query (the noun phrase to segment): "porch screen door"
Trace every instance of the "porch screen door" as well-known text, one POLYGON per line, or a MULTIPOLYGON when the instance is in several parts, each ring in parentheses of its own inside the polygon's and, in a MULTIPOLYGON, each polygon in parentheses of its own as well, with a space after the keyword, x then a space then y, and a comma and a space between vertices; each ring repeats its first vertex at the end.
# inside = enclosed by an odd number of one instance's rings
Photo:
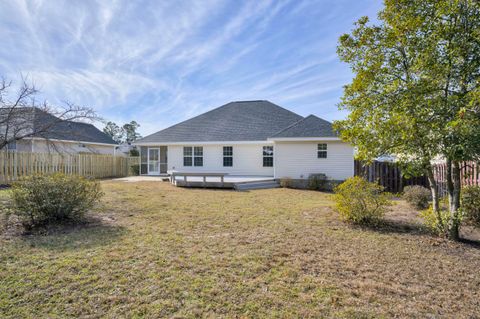
POLYGON ((148 151, 148 174, 160 174, 160 149, 158 148, 149 148, 148 151))

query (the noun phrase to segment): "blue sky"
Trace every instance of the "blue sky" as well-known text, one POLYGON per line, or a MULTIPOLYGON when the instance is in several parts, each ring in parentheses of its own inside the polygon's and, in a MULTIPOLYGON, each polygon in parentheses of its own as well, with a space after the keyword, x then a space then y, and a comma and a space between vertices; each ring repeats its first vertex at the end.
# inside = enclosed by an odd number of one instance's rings
POLYGON ((141 124, 141 133, 146 135, 229 102, 239 100, 266 99, 303 115, 314 114, 329 120, 341 119, 346 115, 336 109, 342 92, 342 86, 350 81, 352 76, 347 65, 340 62, 336 54, 336 47, 339 36, 351 30, 355 21, 365 14, 373 18, 382 5, 380 0, 322 0, 232 1, 216 0, 184 1, 60 1, 50 0, 14 1, 0 1, 0 75, 17 82, 22 74, 34 82, 48 101, 54 105, 66 101, 93 107, 103 118, 120 123, 135 120, 141 124))

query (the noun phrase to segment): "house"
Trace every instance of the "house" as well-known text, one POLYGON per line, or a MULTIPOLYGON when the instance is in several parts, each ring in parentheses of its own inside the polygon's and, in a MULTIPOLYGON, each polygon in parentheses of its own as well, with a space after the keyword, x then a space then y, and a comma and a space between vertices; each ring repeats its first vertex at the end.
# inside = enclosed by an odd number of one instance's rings
POLYGON ((40 153, 56 152, 63 153, 83 153, 106 154, 112 155, 116 154, 117 143, 109 136, 91 124, 72 121, 65 121, 39 108, 19 108, 14 110, 18 114, 10 119, 10 132, 3 132, 7 130, 2 128, 2 134, 18 136, 27 136, 7 145, 8 151, 40 153))
POLYGON ((342 141, 332 127, 331 123, 313 115, 303 117, 268 101, 260 100, 258 101, 242 101, 232 102, 190 119, 167 128, 138 140, 135 144, 140 147, 141 175, 159 175, 166 174, 170 171, 189 172, 217 172, 232 175, 267 176, 275 178, 307 179, 311 174, 323 173, 331 180, 343 180, 354 175, 354 150, 352 146, 342 141))

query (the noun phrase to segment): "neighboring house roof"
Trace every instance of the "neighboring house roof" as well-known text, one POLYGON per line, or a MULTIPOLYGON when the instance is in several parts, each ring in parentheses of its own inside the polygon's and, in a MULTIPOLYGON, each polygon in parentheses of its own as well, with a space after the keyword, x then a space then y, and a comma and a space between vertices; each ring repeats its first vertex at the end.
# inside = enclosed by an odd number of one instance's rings
POLYGON ((314 115, 310 115, 271 136, 271 138, 288 138, 311 137, 338 137, 338 134, 334 130, 331 123, 318 117, 314 115))
POLYGON ((101 131, 92 124, 70 121, 63 121, 51 114, 39 109, 35 109, 34 126, 35 131, 44 127, 52 126, 45 132, 38 133, 33 136, 49 139, 53 139, 73 141, 107 144, 117 144, 110 136, 101 131))
POLYGON ((73 141, 107 144, 117 144, 112 138, 91 124, 71 121, 62 120, 55 116, 41 109, 32 107, 21 107, 13 109, 6 108, 0 109, 0 118, 10 116, 10 125, 16 125, 16 129, 21 129, 23 135, 33 133, 32 137, 73 141))
POLYGON ((302 119, 303 117, 268 101, 260 100, 258 101, 243 101, 231 102, 215 109, 145 137, 137 141, 138 144, 146 143, 191 142, 224 141, 262 141, 284 128, 302 119))

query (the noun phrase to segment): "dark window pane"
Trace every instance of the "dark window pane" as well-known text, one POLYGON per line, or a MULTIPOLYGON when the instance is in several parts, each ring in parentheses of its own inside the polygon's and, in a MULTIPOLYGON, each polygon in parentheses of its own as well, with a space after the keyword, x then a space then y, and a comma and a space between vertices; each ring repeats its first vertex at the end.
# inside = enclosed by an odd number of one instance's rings
POLYGON ((227 147, 223 147, 223 155, 226 156, 232 156, 233 154, 233 147, 225 146, 227 147))
POLYGON ((197 156, 202 156, 203 154, 203 147, 194 147, 194 155, 197 156))
POLYGON ((327 158, 327 151, 318 151, 318 158, 327 158))
POLYGON ((232 167, 233 165, 233 158, 231 157, 224 157, 223 160, 223 166, 228 167, 232 167))
POLYGON ((327 144, 318 144, 318 149, 319 151, 324 150, 326 151, 327 149, 327 144))
POLYGON ((263 166, 266 167, 273 167, 273 157, 263 157, 263 166))
POLYGON ((192 166, 192 157, 184 157, 184 164, 182 165, 187 166, 192 166))
POLYGON ((195 157, 194 160, 194 166, 203 166, 203 157, 195 157))
POLYGON ((184 156, 191 156, 192 154, 192 147, 184 147, 183 150, 184 156))

